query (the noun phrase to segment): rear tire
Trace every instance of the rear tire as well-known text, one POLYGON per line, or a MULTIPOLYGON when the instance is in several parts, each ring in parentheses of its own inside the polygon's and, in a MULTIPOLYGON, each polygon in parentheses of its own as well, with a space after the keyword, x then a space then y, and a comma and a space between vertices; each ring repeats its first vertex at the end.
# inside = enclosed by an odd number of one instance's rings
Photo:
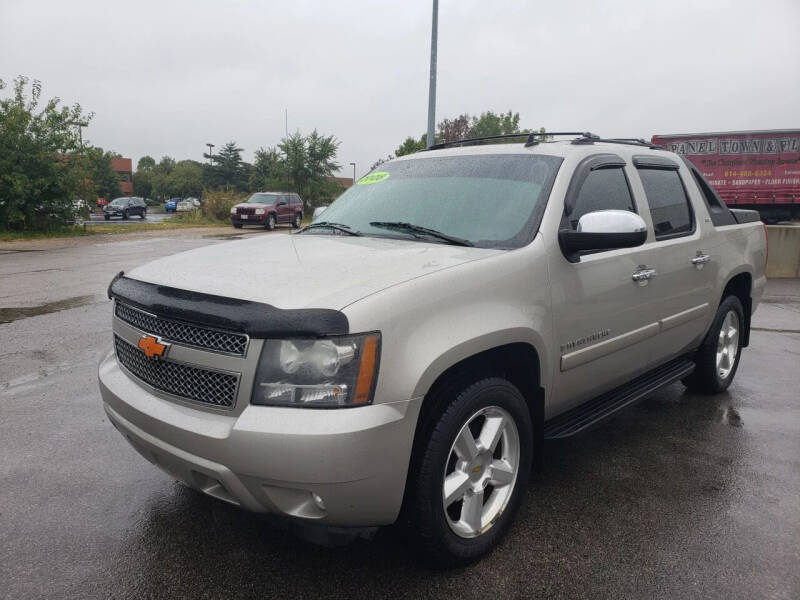
MULTIPOLYGON (((436 423, 426 443, 415 450, 421 454, 411 464, 416 465, 415 472, 408 474, 412 484, 408 515, 419 543, 429 560, 445 568, 468 564, 487 554, 499 543, 511 524, 524 496, 531 469, 533 438, 530 412, 521 393, 507 379, 487 378, 461 388, 451 400, 443 399, 446 407, 436 423)), ((429 398, 436 406, 440 399, 429 398)))
POLYGON ((696 364, 695 371, 682 381, 692 391, 710 394, 719 393, 727 389, 732 382, 738 368, 742 348, 741 343, 745 320, 743 307, 738 297, 728 296, 721 302, 705 340, 697 351, 694 359, 696 364))
POLYGON ((302 223, 302 213, 296 213, 296 214, 292 223, 292 227, 296 229, 300 228, 300 227, 302 223))

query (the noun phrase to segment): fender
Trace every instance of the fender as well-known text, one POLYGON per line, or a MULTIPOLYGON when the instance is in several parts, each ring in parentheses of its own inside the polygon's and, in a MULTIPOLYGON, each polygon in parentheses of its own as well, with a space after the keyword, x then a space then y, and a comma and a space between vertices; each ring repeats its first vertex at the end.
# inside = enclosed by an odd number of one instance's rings
POLYGON ((549 386, 549 361, 546 353, 544 340, 535 330, 519 327, 493 331, 457 344, 435 358, 423 372, 415 385, 413 397, 424 396, 439 376, 453 366, 471 357, 491 349, 514 343, 523 343, 531 346, 539 357, 539 376, 540 386, 546 390, 549 386))

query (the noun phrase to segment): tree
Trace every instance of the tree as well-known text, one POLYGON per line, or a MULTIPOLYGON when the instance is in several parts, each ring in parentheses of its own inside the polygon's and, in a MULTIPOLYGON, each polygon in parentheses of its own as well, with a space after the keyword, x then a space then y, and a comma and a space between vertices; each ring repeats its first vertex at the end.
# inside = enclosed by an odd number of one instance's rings
POLYGON ((521 131, 519 127, 520 117, 519 113, 514 113, 510 110, 505 113, 496 114, 491 111, 484 112, 478 117, 472 117, 470 126, 467 137, 480 137, 511 134, 518 133, 528 133, 528 130, 521 131))
POLYGON ((339 170, 340 166, 336 161, 339 143, 333 135, 329 136, 320 135, 315 129, 310 135, 304 136, 298 132, 282 140, 278 147, 283 154, 286 169, 289 174, 291 190, 299 193, 310 206, 315 206, 319 200, 335 196, 341 187, 332 177, 334 173, 339 170))
POLYGON ((153 197, 154 193, 154 181, 156 176, 152 169, 146 169, 137 168, 137 170, 133 176, 133 183, 134 195, 149 199, 153 197))
POLYGON ((148 155, 145 155, 140 158, 137 163, 137 172, 142 172, 146 171, 150 172, 154 170, 156 166, 155 159, 148 155))
POLYGON ((85 154, 85 158, 88 169, 88 175, 93 184, 93 193, 94 197, 102 197, 108 200, 121 196, 121 191, 118 178, 116 173, 112 168, 111 159, 117 157, 117 153, 105 151, 99 147, 91 147, 86 149, 85 154))
MULTIPOLYGON (((496 114, 492 111, 485 111, 478 116, 474 116, 464 113, 453 119, 446 118, 437 124, 436 142, 449 142, 463 139, 511 134, 524 134, 532 132, 527 129, 520 129, 520 115, 509 110, 505 113, 496 114)), ((398 157, 425 149, 427 145, 426 135, 424 134, 418 139, 409 136, 396 150, 394 154, 398 157)), ((513 139, 494 142, 498 143, 513 143, 519 140, 513 139)), ((544 128, 540 128, 540 132, 544 133, 544 128)))
POLYGON ((169 156, 163 156, 157 165, 155 165, 154 170, 157 173, 163 175, 169 175, 176 165, 175 159, 169 156))
POLYGON ((399 157, 404 155, 411 154, 418 151, 423 150, 427 147, 426 140, 426 134, 424 134, 418 139, 409 136, 395 151, 395 156, 399 157))
POLYGON ((207 179, 210 187, 223 187, 229 190, 246 190, 248 170, 241 156, 243 149, 238 147, 235 142, 229 142, 223 146, 217 154, 204 154, 204 157, 213 163, 207 171, 207 179))
POLYGON ((446 142, 458 140, 472 137, 471 132, 470 118, 468 114, 464 113, 455 119, 445 119, 438 124, 438 130, 437 141, 446 142))
POLYGON ((255 152, 255 158, 249 179, 249 186, 251 191, 257 191, 280 190, 287 186, 285 164, 281 155, 277 148, 271 147, 265 149, 262 147, 255 152))
POLYGON ((167 195, 178 197, 196 197, 201 195, 203 188, 203 167, 199 162, 192 160, 182 160, 177 163, 174 168, 166 177, 166 183, 167 195))
MULTIPOLYGON (((73 217, 73 203, 85 179, 86 170, 80 154, 81 147, 76 123, 89 123, 94 114, 85 114, 79 104, 59 107, 60 99, 56 97, 39 106, 42 88, 41 83, 35 79, 29 86, 29 79, 20 75, 14 81, 12 97, 0 99, 0 229, 27 230, 45 230, 62 224, 73 217)), ((6 88, 6 83, 0 80, 0 91, 6 88)))

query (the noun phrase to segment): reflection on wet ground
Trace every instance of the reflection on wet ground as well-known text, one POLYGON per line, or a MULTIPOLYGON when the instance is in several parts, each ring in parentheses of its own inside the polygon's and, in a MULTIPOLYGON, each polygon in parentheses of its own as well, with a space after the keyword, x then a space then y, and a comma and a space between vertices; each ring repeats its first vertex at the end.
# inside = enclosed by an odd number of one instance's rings
MULTIPOLYGON (((331 549, 307 543, 284 521, 254 515, 169 481, 108 431, 101 430, 106 457, 91 456, 101 476, 80 492, 93 494, 84 506, 74 506, 69 489, 60 500, 70 504, 62 528, 80 538, 86 535, 78 526, 91 514, 104 536, 96 544, 101 567, 66 591, 137 598, 176 597, 390 597, 394 598, 509 597, 609 597, 664 598, 791 597, 785 593, 799 582, 795 556, 800 511, 794 502, 798 488, 796 442, 764 424, 763 415, 774 409, 746 366, 740 387, 712 398, 689 394, 677 383, 593 431, 571 439, 546 443, 544 471, 537 474, 510 535, 496 551, 476 566, 449 572, 433 572, 420 560, 401 527, 381 529, 372 541, 361 541, 331 549), (740 414, 740 405, 751 414, 747 421, 740 414)), ((57 569, 69 568, 71 552, 59 557, 57 569)), ((797 407, 784 431, 797 431, 797 407)), ((786 403, 787 395, 772 397, 786 403)))
POLYGON ((21 319, 57 312, 90 304, 96 300, 95 296, 91 295, 84 295, 28 307, 0 307, 0 323, 9 323, 21 319))
MULTIPOLYGON (((96 362, 111 349, 111 302, 102 302, 83 309, 65 311, 61 303, 44 304, 0 327, 0 511, 0 598, 358 598, 731 598, 800 598, 800 403, 797 388, 800 334, 780 333, 779 329, 798 329, 797 313, 768 304, 756 313, 757 326, 730 391, 714 396, 693 395, 676 383, 597 428, 574 438, 546 443, 543 471, 536 474, 510 534, 493 553, 474 566, 449 572, 434 572, 420 559, 401 526, 380 530, 372 541, 361 540, 344 547, 326 548, 307 543, 288 523, 255 515, 177 485, 132 450, 104 416, 96 381, 96 362)), ((120 244, 110 250, 91 244, 70 253, 70 273, 35 272, 51 266, 52 254, 4 256, 7 271, 30 270, 36 288, 59 291, 78 306, 101 298, 113 274, 165 254, 165 243, 120 244), (75 297, 77 273, 87 278, 79 284, 96 295, 75 297)), ((799 282, 777 288, 777 296, 798 296, 799 282)))

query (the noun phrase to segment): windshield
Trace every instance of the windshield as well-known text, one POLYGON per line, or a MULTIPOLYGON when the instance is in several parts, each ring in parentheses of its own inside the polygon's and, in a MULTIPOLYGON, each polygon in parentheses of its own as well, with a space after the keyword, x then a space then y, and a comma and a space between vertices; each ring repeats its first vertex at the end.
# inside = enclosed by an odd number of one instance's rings
POLYGON ((246 202, 248 203, 263 204, 274 204, 277 200, 277 195, 273 194, 257 193, 251 196, 246 202))
MULTIPOLYGON (((557 157, 541 155, 498 154, 423 158, 385 163, 351 187, 317 217, 316 221, 336 223, 366 235, 414 238, 414 232, 397 228, 391 230, 370 223, 410 223, 465 240, 482 247, 513 248, 527 244, 534 236, 549 190, 562 159, 557 157)), ((318 227, 307 230, 309 234, 330 233, 331 229, 318 227)), ((427 240, 433 238, 417 234, 427 240)))
POLYGON ((109 204, 112 206, 121 206, 126 204, 128 199, 126 198, 116 198, 109 204))

